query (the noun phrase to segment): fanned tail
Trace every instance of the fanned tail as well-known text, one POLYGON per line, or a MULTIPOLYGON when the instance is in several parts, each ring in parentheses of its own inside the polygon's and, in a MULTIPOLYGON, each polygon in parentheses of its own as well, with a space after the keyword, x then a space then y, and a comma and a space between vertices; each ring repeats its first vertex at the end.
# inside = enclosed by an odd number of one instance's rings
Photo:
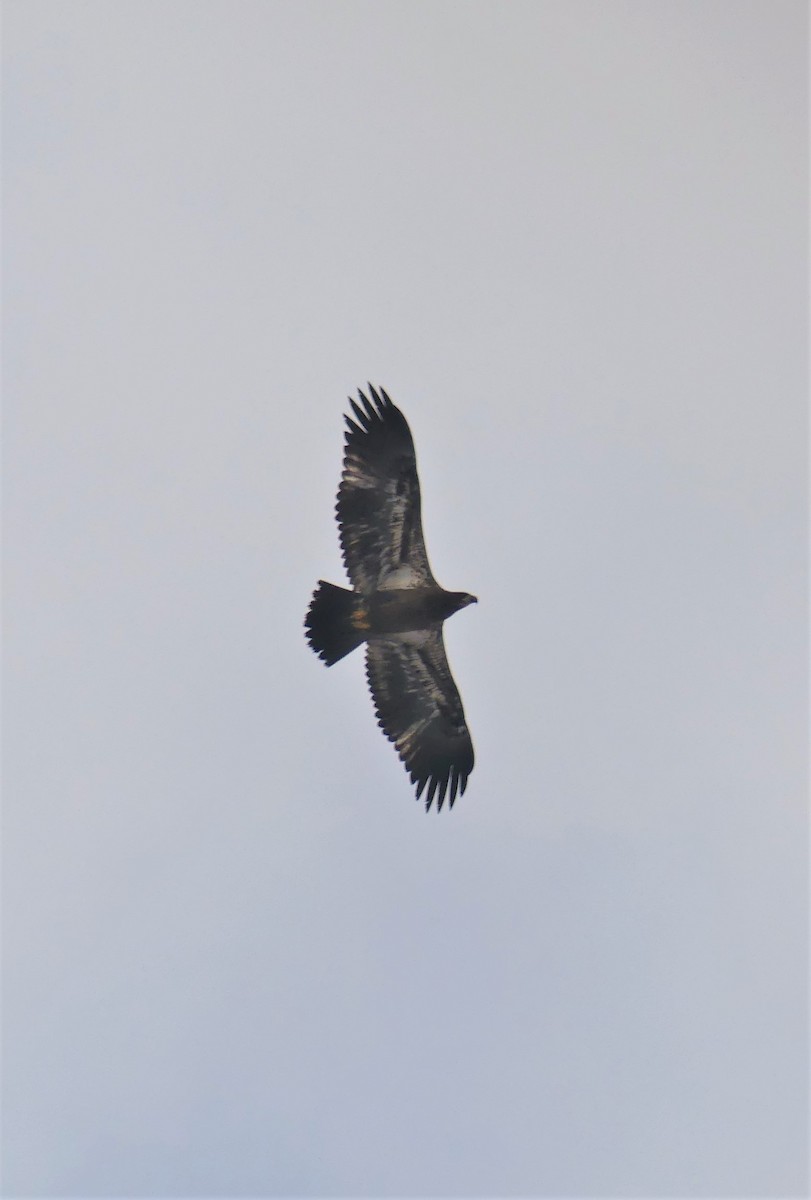
POLYGON ((367 630, 358 627, 359 608, 357 595, 352 591, 321 580, 313 596, 305 621, 307 639, 314 652, 330 667, 364 642, 367 630))

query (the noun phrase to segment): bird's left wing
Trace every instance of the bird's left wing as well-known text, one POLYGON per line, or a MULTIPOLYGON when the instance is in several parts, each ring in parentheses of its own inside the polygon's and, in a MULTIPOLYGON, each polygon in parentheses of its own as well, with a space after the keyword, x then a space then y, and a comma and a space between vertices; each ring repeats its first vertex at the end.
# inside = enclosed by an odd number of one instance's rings
POLYGON ((436 793, 439 811, 447 794, 451 808, 457 795, 463 794, 474 763, 474 752, 459 693, 451 674, 440 628, 422 632, 370 637, 367 647, 367 675, 380 726, 392 742, 417 788, 416 794, 419 799, 427 785, 426 806, 428 810, 436 793))
POLYGON ((360 405, 349 399, 356 420, 346 416, 345 453, 336 511, 345 566, 354 588, 366 592, 392 587, 404 588, 434 585, 422 533, 420 492, 413 441, 406 419, 381 388, 379 393, 370 385, 371 401, 359 391, 360 405))

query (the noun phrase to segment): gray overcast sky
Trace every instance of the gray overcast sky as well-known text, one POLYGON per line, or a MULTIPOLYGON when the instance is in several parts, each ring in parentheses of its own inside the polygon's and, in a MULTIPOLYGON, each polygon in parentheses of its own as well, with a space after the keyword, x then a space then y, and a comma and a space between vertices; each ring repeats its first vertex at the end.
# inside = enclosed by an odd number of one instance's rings
POLYGON ((530 3, 10 0, 4 5, 6 594, 4 1194, 18 1196, 790 1196, 807 1190, 807 1115, 805 711, 806 5, 794 0, 534 0, 530 3), (374 721, 359 654, 327 672, 306 647, 301 622, 317 577, 343 581, 333 517, 346 395, 368 379, 384 385, 409 418, 419 453, 428 549, 440 582, 480 596, 445 632, 477 749, 477 769, 455 810, 427 816, 374 721))

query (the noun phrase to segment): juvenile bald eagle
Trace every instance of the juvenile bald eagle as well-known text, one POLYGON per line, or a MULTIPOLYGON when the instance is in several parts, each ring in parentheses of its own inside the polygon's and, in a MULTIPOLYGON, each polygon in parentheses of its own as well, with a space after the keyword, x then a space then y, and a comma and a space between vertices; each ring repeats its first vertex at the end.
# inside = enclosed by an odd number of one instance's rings
POLYGON ((349 399, 356 420, 346 415, 345 452, 336 508, 344 564, 353 587, 351 591, 320 580, 305 619, 308 643, 329 667, 366 642, 366 672, 380 727, 394 744, 420 797, 427 786, 426 810, 436 795, 439 811, 447 794, 450 807, 465 790, 475 756, 461 701, 449 667, 441 630, 445 619, 477 598, 465 592, 447 592, 436 583, 429 565, 422 532, 420 494, 414 445, 407 421, 382 388, 379 393, 370 385, 371 401, 359 390, 360 405, 349 399))

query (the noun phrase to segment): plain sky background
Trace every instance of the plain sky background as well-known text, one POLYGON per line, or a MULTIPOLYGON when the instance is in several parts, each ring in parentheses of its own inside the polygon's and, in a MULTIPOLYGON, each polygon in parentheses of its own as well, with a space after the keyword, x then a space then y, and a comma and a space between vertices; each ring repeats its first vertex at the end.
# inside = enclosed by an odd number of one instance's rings
POLYGON ((4 1175, 6 1196, 783 1196, 805 1193, 808 1104, 805 784, 806 4, 792 0, 535 0, 531 2, 9 1, 4 5, 6 646, 4 1175), (305 645, 302 620, 317 577, 343 582, 333 515, 346 395, 369 379, 385 386, 410 421, 418 449, 428 549, 439 581, 481 599, 449 624, 445 637, 476 745, 477 767, 455 810, 426 815, 374 720, 359 654, 327 672, 305 645))

